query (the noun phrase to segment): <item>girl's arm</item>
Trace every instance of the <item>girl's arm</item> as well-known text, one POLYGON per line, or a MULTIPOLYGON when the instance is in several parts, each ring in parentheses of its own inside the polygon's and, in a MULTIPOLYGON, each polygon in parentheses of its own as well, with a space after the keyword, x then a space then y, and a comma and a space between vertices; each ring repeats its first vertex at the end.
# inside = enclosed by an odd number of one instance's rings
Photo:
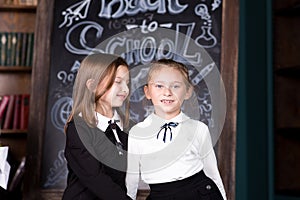
POLYGON ((217 160, 214 151, 212 144, 209 130, 207 126, 205 125, 202 130, 202 137, 201 148, 200 153, 203 164, 203 169, 206 175, 214 181, 218 187, 222 195, 224 200, 226 200, 226 193, 224 187, 218 168, 217 160))
POLYGON ((206 157, 202 159, 203 165, 204 165, 203 169, 206 175, 214 181, 218 187, 222 195, 224 200, 226 200, 226 194, 221 177, 219 173, 217 162, 213 149, 206 157))
POLYGON ((130 136, 133 134, 133 130, 132 129, 129 133, 128 142, 128 157, 127 168, 128 166, 126 177, 126 181, 127 193, 131 198, 135 200, 136 198, 139 182, 139 173, 140 157, 138 145, 138 141, 136 140, 132 137, 130 136))

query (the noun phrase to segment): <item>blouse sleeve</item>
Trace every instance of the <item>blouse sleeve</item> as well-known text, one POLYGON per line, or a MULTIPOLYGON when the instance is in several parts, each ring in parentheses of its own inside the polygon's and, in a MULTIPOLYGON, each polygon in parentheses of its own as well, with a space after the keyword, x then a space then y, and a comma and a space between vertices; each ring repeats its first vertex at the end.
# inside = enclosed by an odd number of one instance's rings
POLYGON ((224 200, 226 200, 226 193, 223 184, 218 168, 217 160, 215 155, 211 140, 210 133, 208 127, 206 126, 203 133, 201 153, 203 154, 201 155, 203 164, 203 169, 206 175, 214 181, 219 189, 222 195, 224 200))
POLYGON ((127 193, 132 199, 136 199, 137 192, 139 183, 139 174, 140 168, 139 170, 140 162, 140 154, 138 144, 138 140, 134 138, 134 136, 137 130, 135 129, 131 129, 130 133, 129 131, 128 144, 128 160, 127 165, 128 167, 126 177, 126 181, 127 193))
POLYGON ((98 197, 105 200, 116 199, 130 199, 126 194, 121 188, 121 187, 112 180, 111 177, 106 174, 102 171, 103 164, 100 162, 93 156, 90 153, 85 147, 81 141, 78 135, 76 128, 74 124, 70 124, 67 130, 67 138, 65 152, 65 156, 69 166, 76 175, 82 184, 86 187, 98 197))

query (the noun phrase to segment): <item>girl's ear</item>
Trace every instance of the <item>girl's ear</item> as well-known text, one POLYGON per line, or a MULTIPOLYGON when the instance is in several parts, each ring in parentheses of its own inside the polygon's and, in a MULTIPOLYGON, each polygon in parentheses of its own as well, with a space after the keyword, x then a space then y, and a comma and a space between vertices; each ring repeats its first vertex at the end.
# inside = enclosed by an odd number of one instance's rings
POLYGON ((189 99, 192 95, 193 91, 193 87, 191 86, 189 86, 187 92, 185 96, 185 100, 189 99))
POLYGON ((150 100, 151 98, 149 90, 149 88, 146 84, 144 87, 144 92, 147 99, 150 100))
POLYGON ((94 79, 88 79, 86 82, 86 86, 88 89, 89 90, 92 92, 95 92, 96 88, 96 83, 94 79))

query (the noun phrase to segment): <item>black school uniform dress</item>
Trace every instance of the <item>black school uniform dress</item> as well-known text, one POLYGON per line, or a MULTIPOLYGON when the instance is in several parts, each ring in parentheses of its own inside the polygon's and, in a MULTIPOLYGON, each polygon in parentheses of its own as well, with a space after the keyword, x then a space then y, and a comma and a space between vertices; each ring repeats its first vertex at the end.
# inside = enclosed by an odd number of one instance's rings
POLYGON ((126 200, 131 199, 126 194, 125 179, 127 163, 127 156, 126 152, 127 148, 127 134, 124 132, 117 126, 117 134, 122 146, 117 148, 113 131, 110 126, 104 132, 97 128, 90 128, 81 117, 77 116, 68 124, 66 136, 65 157, 67 161, 67 166, 69 171, 67 179, 67 186, 63 195, 63 200, 126 200))
POLYGON ((190 177, 180 180, 172 182, 167 183, 155 184, 149 184, 151 190, 150 194, 146 200, 224 200, 215 182, 204 174, 203 170, 190 177))

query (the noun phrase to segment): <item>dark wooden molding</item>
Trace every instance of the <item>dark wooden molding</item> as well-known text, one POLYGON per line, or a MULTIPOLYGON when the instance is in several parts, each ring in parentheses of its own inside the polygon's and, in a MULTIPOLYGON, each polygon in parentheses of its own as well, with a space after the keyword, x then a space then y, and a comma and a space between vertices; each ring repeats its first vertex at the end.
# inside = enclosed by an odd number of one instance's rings
POLYGON ((40 190, 40 177, 42 154, 42 148, 43 136, 45 128, 46 108, 49 77, 50 59, 50 43, 52 26, 53 14, 54 1, 40 0, 37 9, 34 49, 36 50, 33 56, 32 83, 30 105, 31 109, 29 119, 28 138, 26 170, 25 176, 24 193, 24 199, 41 199, 40 190))
POLYGON ((238 51, 239 29, 239 0, 227 0, 222 2, 223 4, 222 30, 221 53, 221 75, 224 83, 226 94, 226 105, 227 107, 225 121, 222 133, 218 142, 217 147, 217 151, 218 163, 220 171, 223 181, 224 185, 227 195, 227 199, 234 200, 235 198, 235 194, 236 182, 235 178, 236 164, 236 130, 237 108, 237 83, 238 61, 238 51))

